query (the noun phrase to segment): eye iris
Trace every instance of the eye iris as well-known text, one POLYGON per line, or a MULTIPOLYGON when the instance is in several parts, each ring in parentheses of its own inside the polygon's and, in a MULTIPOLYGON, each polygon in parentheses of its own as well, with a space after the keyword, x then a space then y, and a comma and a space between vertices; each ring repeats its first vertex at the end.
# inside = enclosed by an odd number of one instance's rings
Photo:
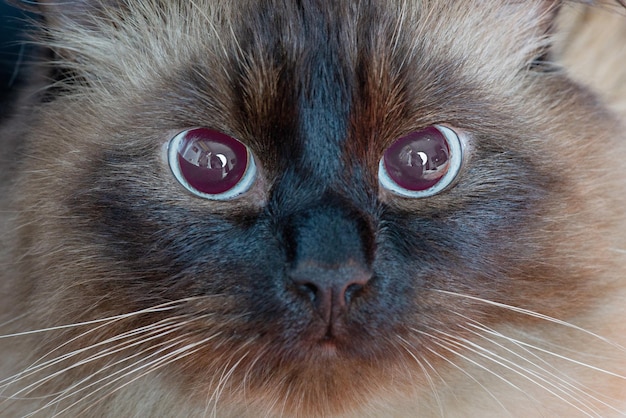
POLYGON ((440 181, 448 171, 450 166, 450 148, 445 136, 436 127, 431 127, 412 133, 397 140, 384 154, 383 160, 388 176, 401 187, 411 191, 423 191, 432 187, 440 181))
POLYGON ((241 180, 245 173, 248 165, 248 153, 246 147, 240 142, 222 133, 205 128, 198 128, 186 132, 183 139, 179 142, 177 150, 177 158, 181 174, 190 186, 203 193, 210 194, 220 194, 232 189, 241 180))

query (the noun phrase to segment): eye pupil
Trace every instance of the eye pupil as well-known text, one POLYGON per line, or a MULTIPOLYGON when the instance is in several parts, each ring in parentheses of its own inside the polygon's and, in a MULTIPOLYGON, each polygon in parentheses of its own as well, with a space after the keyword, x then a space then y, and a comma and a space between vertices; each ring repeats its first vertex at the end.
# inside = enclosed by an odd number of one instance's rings
POLYGON ((255 166, 246 146, 239 141, 223 133, 206 128, 197 128, 179 133, 170 143, 169 159, 172 170, 175 176, 187 189, 203 197, 219 199, 226 199, 245 191, 252 181, 250 168, 255 166), (224 196, 223 193, 231 193, 224 196))
POLYGON ((382 186, 398 194, 409 197, 425 197, 438 193, 451 183, 460 168, 462 147, 459 138, 451 129, 441 126, 435 125, 422 130, 413 132, 397 140, 386 150, 380 163, 379 176, 382 186))
POLYGON ((424 130, 412 133, 396 141, 384 154, 384 164, 390 177, 400 186, 408 190, 417 191, 423 191, 435 185, 448 171, 450 150, 444 135, 433 126, 424 130))

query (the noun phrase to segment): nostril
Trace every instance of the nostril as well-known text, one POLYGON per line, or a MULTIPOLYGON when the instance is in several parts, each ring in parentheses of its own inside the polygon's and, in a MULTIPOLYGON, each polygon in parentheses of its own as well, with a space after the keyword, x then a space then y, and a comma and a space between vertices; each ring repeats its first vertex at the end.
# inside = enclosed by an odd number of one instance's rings
POLYGON ((354 299, 362 295, 372 274, 364 269, 351 265, 334 268, 324 268, 315 263, 303 263, 290 272, 290 277, 301 297, 308 299, 320 316, 327 321, 332 321, 352 303, 354 299))
POLYGON ((328 296, 325 295, 331 296, 332 293, 336 293, 337 302, 342 305, 345 304, 349 304, 353 298, 357 297, 364 291, 364 285, 357 283, 348 283, 348 285, 342 288, 341 287, 329 286, 325 287, 311 282, 306 282, 294 281, 300 293, 308 298, 313 302, 318 302, 328 296))
POLYGON ((356 283, 350 283, 345 289, 343 298, 346 304, 349 304, 352 300, 353 298, 357 297, 364 292, 364 284, 356 283))
POLYGON ((317 285, 310 282, 305 282, 293 281, 297 286, 299 292, 304 296, 309 298, 311 302, 315 302, 319 298, 319 294, 320 290, 317 285))

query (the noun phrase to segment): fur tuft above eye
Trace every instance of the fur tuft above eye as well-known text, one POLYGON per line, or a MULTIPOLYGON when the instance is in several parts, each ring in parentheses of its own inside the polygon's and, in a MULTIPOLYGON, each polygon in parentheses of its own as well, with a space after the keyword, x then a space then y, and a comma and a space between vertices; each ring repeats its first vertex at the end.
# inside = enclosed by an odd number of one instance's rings
POLYGON ((256 167, 252 153, 243 143, 223 133, 206 128, 195 128, 178 133, 168 144, 168 162, 172 172, 179 183, 196 196, 212 200, 230 200, 246 192, 252 185, 256 176, 256 167))
POLYGON ((434 195, 444 190, 453 182, 460 170, 463 160, 464 144, 459 135, 451 129, 440 125, 433 125, 422 130, 413 132, 395 141, 385 152, 379 163, 379 181, 381 186, 400 196, 415 198, 420 198, 434 195))

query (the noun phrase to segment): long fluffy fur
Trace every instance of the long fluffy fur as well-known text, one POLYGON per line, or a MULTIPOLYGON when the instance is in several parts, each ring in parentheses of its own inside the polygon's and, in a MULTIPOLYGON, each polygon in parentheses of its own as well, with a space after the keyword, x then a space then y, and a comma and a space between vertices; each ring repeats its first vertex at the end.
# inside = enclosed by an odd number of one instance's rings
POLYGON ((626 23, 621 14, 578 4, 549 1, 442 1, 272 2, 146 1, 42 2, 46 22, 37 41, 53 57, 41 66, 53 82, 27 95, 13 120, 3 126, 0 303, 0 416, 302 416, 622 416, 626 411, 626 238, 624 150, 626 23), (282 271, 289 233, 274 234, 315 201, 314 193, 354 203, 377 252, 371 265, 396 269, 370 287, 369 307, 351 313, 333 352, 309 343, 315 326, 297 300, 278 305, 264 292, 278 289, 251 279, 259 272, 282 271), (252 192, 233 203, 201 201, 180 192, 160 158, 161 145, 179 129, 191 126, 210 126, 246 140, 263 159, 264 178, 252 192), (428 201, 407 201, 378 190, 375 174, 382 151, 402 133, 443 121, 475 135, 464 176, 450 192, 428 201), (309 127, 290 124, 308 111, 310 126, 327 116, 315 106, 322 102, 346 118, 323 132, 346 134, 347 139, 313 149, 293 139, 309 127), (282 175, 296 151, 303 171, 314 177, 315 187, 282 175), (330 182, 325 171, 346 167, 335 192, 322 188, 330 182), (316 59, 324 61, 346 79, 316 73, 316 59), (321 78, 338 89, 313 90, 321 78), (245 229, 264 216, 272 220, 257 229, 245 229), (338 57, 318 46, 325 43, 342 52, 338 57))

